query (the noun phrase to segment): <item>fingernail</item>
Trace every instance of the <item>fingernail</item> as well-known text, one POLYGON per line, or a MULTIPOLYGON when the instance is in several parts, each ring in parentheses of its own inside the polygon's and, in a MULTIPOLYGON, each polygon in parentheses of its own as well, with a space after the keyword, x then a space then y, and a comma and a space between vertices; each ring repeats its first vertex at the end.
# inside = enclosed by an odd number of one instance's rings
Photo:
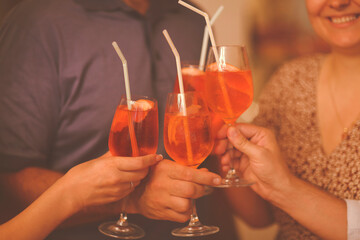
POLYGON ((156 160, 159 161, 163 159, 163 155, 162 154, 158 154, 157 156, 156 154, 156 160))
POLYGON ((229 136, 231 137, 235 137, 239 136, 239 134, 238 130, 234 127, 230 127, 229 130, 229 136))
POLYGON ((213 181, 214 184, 217 185, 221 183, 221 179, 219 178, 215 178, 213 181))

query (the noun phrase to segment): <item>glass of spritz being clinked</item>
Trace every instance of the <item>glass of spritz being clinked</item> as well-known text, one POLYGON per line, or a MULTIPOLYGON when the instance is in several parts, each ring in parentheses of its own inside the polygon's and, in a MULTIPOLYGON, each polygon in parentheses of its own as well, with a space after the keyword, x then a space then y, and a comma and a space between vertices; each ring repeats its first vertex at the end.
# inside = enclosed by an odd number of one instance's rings
MULTIPOLYGON (((233 125, 243 112, 249 108, 253 100, 253 87, 252 76, 247 53, 245 46, 237 45, 230 45, 228 46, 221 46, 211 47, 208 56, 206 71, 206 78, 204 95, 209 108, 215 113, 222 118, 225 123, 229 125, 233 125)), ((252 184, 239 177, 232 165, 232 160, 231 163, 230 169, 220 185, 216 187, 235 187, 248 186, 252 184)), ((233 147, 229 144, 230 157, 232 157, 233 147)))
MULTIPOLYGON (((158 144, 158 108, 156 100, 146 97, 134 97, 130 100, 123 96, 116 110, 111 127, 108 144, 110 152, 114 156, 132 157, 143 156, 156 153, 158 144)), ((144 237, 145 233, 140 227, 127 221, 126 206, 126 197, 123 201, 122 212, 118 221, 106 222, 99 226, 99 231, 108 236, 120 239, 138 239, 144 237)))
MULTIPOLYGON (((164 126, 164 142, 165 148, 170 157, 178 163, 190 167, 197 168, 208 156, 211 152, 214 144, 214 140, 211 131, 211 117, 207 107, 200 95, 194 92, 187 92, 183 94, 172 93, 168 95, 166 106, 164 126)), ((174 229, 171 233, 175 236, 187 237, 208 235, 213 234, 219 231, 219 228, 214 226, 206 226, 201 223, 197 215, 194 200, 192 200, 192 212, 189 224, 187 227, 174 229)))

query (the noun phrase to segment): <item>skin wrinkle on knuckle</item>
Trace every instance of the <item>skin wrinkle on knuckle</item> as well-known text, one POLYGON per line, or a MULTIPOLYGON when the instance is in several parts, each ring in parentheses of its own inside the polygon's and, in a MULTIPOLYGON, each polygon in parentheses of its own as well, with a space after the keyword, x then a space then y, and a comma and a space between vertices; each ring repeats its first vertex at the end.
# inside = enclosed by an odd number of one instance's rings
POLYGON ((193 180, 193 174, 191 170, 193 169, 190 169, 184 168, 182 172, 182 177, 183 175, 184 180, 189 181, 193 180))
POLYGON ((164 182, 162 181, 153 181, 147 188, 151 191, 156 191, 160 189, 162 189, 166 186, 164 186, 164 182))
POLYGON ((236 146, 240 148, 241 148, 246 145, 246 144, 248 140, 242 136, 241 136, 237 138, 235 144, 236 142, 236 146))
POLYGON ((184 189, 184 195, 189 198, 194 196, 195 195, 197 191, 196 192, 196 187, 192 184, 188 186, 184 189))
POLYGON ((261 148, 258 152, 258 159, 266 159, 268 155, 268 150, 266 149, 261 148))
POLYGON ((185 199, 183 199, 178 205, 176 209, 177 212, 182 213, 187 212, 189 210, 190 206, 189 200, 185 199))
POLYGON ((178 183, 176 184, 174 184, 171 188, 169 193, 176 195, 178 195, 184 192, 184 188, 182 184, 178 183))
POLYGON ((118 185, 116 184, 121 183, 118 178, 113 176, 109 176, 108 178, 104 179, 102 183, 98 184, 101 185, 105 186, 110 185, 118 185))

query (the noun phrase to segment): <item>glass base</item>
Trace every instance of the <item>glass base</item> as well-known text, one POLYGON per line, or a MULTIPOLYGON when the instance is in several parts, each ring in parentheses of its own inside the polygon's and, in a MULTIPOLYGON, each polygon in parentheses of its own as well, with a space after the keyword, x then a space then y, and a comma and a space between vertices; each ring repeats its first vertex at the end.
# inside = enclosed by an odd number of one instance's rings
POLYGON ((223 178, 221 184, 213 187, 223 188, 238 187, 246 187, 251 185, 255 183, 253 182, 249 182, 243 179, 242 179, 237 175, 235 170, 234 169, 230 169, 232 170, 229 170, 225 178, 223 178))
POLYGON ((121 226, 114 221, 115 222, 106 222, 102 224, 98 227, 99 231, 104 234, 111 237, 121 239, 139 239, 145 236, 145 231, 136 225, 129 223, 125 226, 121 226))
POLYGON ((219 232, 219 228, 215 226, 207 226, 201 225, 199 226, 187 226, 183 228, 179 228, 175 229, 171 232, 173 236, 184 237, 203 236, 214 234, 218 232, 219 232))

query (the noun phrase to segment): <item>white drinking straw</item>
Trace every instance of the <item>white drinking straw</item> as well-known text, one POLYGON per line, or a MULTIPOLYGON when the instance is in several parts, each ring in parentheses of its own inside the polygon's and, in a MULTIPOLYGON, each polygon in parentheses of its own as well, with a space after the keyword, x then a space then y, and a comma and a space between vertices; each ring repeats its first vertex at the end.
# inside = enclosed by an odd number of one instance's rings
POLYGON ((129 110, 131 110, 131 96, 129 80, 128 69, 127 65, 127 61, 124 56, 117 43, 115 41, 111 43, 117 53, 121 61, 122 61, 124 74, 125 86, 127 101, 127 105, 129 110))
MULTIPOLYGON (((163 34, 165 37, 175 57, 176 61, 177 71, 179 83, 180 97, 181 99, 184 116, 187 116, 186 105, 184 91, 182 75, 181 70, 181 63, 179 54, 168 33, 166 29, 163 29, 163 34)), ((184 123, 185 141, 187 153, 188 160, 191 165, 193 164, 193 158, 191 142, 190 135, 188 119, 184 117, 184 123)))
MULTIPOLYGON (((178 3, 199 14, 203 16, 204 16, 209 32, 209 34, 215 58, 218 68, 218 70, 222 70, 222 66, 220 65, 219 56, 216 47, 216 45, 214 37, 209 19, 208 14, 186 3, 181 0, 179 0, 178 3)), ((231 116, 233 116, 233 112, 231 106, 231 104, 228 92, 226 87, 224 78, 220 76, 219 81, 222 93, 224 98, 225 104, 225 106, 228 112, 231 116)))
POLYGON ((214 54, 217 64, 219 67, 220 69, 219 59, 218 52, 217 54, 215 39, 212 30, 208 14, 194 7, 187 3, 182 1, 183 0, 179 0, 178 3, 199 14, 203 16, 205 19, 209 33, 211 43, 213 48, 214 54))
MULTIPOLYGON (((202 46, 199 63, 199 70, 204 71, 205 63, 206 51, 207 51, 209 36, 209 32, 207 26, 205 26, 204 31, 202 46)), ((212 26, 222 11, 223 11, 224 7, 222 4, 217 10, 212 17, 210 21, 210 25, 212 26)))
POLYGON ((180 94, 181 100, 183 103, 183 111, 185 116, 187 115, 186 108, 185 100, 184 95, 184 89, 182 76, 181 69, 181 63, 179 54, 168 33, 166 29, 163 30, 163 35, 164 35, 175 57, 176 62, 177 72, 178 77, 180 94))
POLYGON ((122 62, 123 66, 125 84, 127 103, 129 120, 128 124, 130 137, 131 145, 133 153, 133 156, 139 156, 139 150, 135 133, 133 122, 131 118, 131 112, 130 114, 131 106, 131 96, 128 71, 127 62, 127 61, 124 56, 117 43, 114 41, 112 44, 119 57, 122 62))

